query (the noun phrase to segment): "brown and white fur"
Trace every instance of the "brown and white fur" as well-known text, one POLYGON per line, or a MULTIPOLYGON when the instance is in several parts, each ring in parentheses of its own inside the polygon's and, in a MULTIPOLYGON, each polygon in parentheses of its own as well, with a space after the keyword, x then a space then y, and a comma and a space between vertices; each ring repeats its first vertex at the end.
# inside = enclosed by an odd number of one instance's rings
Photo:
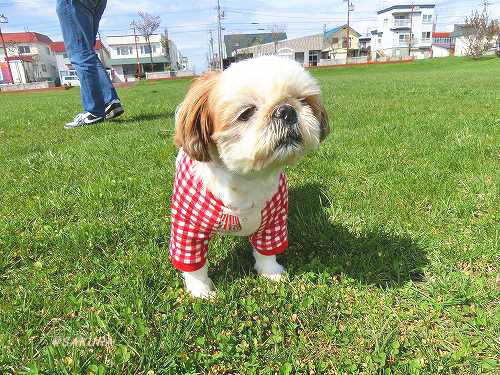
MULTIPOLYGON (((244 218, 241 231, 235 235, 246 236, 256 231, 261 221, 261 210, 277 189, 279 176, 283 167, 297 162, 306 152, 316 149, 329 132, 328 118, 320 96, 320 89, 316 80, 299 64, 291 60, 273 56, 266 56, 235 63, 222 73, 216 72, 207 73, 195 81, 178 109, 176 116, 175 144, 193 159, 199 162, 196 171, 207 189, 225 204, 244 218)), ((195 272, 183 272, 186 287, 194 297, 208 297, 213 295, 213 286, 205 266, 195 272)), ((263 256, 254 251, 256 272, 272 280, 279 280, 284 271, 274 256, 263 256)))

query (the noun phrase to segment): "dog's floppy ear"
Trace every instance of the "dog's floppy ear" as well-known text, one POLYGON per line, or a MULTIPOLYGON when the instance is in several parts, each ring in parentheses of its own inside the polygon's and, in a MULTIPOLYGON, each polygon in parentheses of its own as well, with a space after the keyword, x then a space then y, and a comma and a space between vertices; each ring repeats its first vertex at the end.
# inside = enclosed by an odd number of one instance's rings
POLYGON ((203 162, 210 161, 209 147, 213 130, 213 115, 211 107, 210 95, 220 74, 216 72, 210 72, 198 78, 191 86, 184 100, 180 105, 176 114, 176 126, 174 138, 174 142, 177 146, 182 148, 192 159, 203 162))
POLYGON ((327 137, 330 132, 329 120, 327 112, 325 107, 321 99, 320 95, 313 95, 306 98, 306 101, 312 109, 313 112, 316 117, 319 120, 321 129, 320 137, 320 141, 323 141, 327 137))

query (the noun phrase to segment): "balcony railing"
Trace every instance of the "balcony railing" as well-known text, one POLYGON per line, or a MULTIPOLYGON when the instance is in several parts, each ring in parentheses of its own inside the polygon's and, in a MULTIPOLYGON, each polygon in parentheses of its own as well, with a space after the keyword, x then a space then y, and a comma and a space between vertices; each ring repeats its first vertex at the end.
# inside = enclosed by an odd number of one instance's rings
MULTIPOLYGON (((411 42, 412 47, 425 46, 429 46, 432 44, 430 38, 413 38, 412 37, 411 42)), ((393 42, 393 46, 396 47, 408 47, 410 43, 410 39, 408 38, 403 40, 397 39, 396 38, 393 42)))
POLYGON ((395 19, 394 22, 394 27, 409 27, 410 25, 410 20, 408 19, 395 19))

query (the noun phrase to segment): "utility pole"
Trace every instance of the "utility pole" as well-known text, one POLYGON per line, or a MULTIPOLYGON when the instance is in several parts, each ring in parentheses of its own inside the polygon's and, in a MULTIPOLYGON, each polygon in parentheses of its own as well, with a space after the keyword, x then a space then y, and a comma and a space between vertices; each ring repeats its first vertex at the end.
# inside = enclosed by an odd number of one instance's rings
POLYGON ((483 8, 483 12, 486 14, 488 10, 488 6, 492 4, 490 3, 486 0, 483 0, 482 2, 483 8))
POLYGON ((167 58, 167 64, 170 64, 170 70, 174 70, 173 65, 173 64, 170 53, 170 44, 168 32, 168 28, 166 26, 165 28, 164 33, 164 37, 165 43, 164 41, 165 54, 167 58))
POLYGON ((137 41, 136 29, 136 25, 135 21, 132 21, 130 25, 130 26, 133 30, 134 34, 134 38, 136 53, 136 59, 137 63, 136 70, 136 74, 137 78, 140 78, 142 75, 142 71, 139 56, 137 41))
MULTIPOLYGON (((2 44, 4 51, 5 59, 8 69, 10 76, 10 80, 13 85, 14 83, 14 79, 11 68, 5 43, 4 38, 0 27, 0 36, 2 43, 2 44)), ((0 24, 3 23, 8 23, 8 19, 5 15, 1 14, 0 17, 0 24)))
POLYGON ((412 48, 413 30, 413 14, 415 6, 412 2, 411 6, 410 21, 410 26, 409 45, 408 49, 409 53, 410 58, 412 55, 411 48, 412 48))
POLYGON ((217 13, 218 31, 218 48, 219 54, 219 68, 222 72, 223 68, 223 58, 222 37, 222 31, 221 20, 222 16, 221 15, 220 0, 217 0, 217 9, 218 15, 217 13))
POLYGON ((212 30, 210 30, 209 33, 210 36, 209 41, 209 66, 212 71, 214 68, 214 41, 212 33, 212 30))
POLYGON ((347 2, 347 38, 346 57, 346 64, 349 55, 350 43, 350 14, 353 10, 354 12, 354 6, 351 0, 344 0, 344 2, 347 2))

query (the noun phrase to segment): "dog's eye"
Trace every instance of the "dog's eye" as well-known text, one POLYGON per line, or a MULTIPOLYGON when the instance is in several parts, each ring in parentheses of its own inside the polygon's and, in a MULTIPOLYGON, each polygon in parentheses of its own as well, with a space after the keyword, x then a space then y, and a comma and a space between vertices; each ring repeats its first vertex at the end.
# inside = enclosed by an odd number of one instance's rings
POLYGON ((309 105, 306 98, 300 98, 299 101, 300 101, 302 105, 309 105))
POLYGON ((250 106, 252 107, 249 107, 243 112, 239 115, 238 120, 241 121, 247 121, 252 117, 256 110, 256 107, 254 106, 250 106))

